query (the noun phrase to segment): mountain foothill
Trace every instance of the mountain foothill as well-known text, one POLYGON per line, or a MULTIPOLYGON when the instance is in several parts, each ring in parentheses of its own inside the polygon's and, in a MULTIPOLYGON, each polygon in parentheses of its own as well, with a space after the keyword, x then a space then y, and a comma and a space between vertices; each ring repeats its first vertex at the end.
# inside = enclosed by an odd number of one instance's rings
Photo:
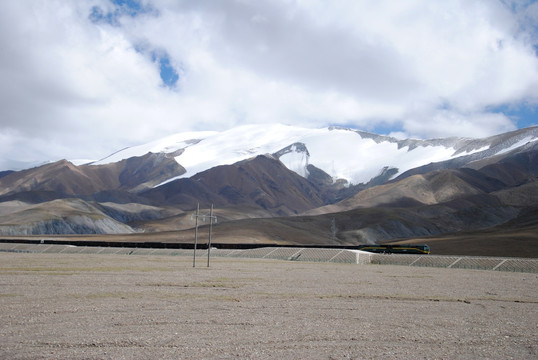
MULTIPOLYGON (((184 141, 171 151, 146 152, 114 161, 100 161, 76 166, 67 159, 24 170, 0 172, 0 234, 4 238, 68 238, 123 241, 194 242, 194 214, 198 205, 202 214, 207 214, 212 204, 218 220, 212 229, 214 241, 222 243, 245 243, 320 246, 399 243, 427 243, 436 254, 538 257, 538 127, 531 127, 482 139, 401 140, 348 129, 337 129, 339 136, 357 136, 356 142, 394 148, 394 163, 384 163, 384 157, 374 164, 378 169, 373 175, 358 182, 337 174, 331 167, 345 168, 345 160, 335 151, 333 163, 323 162, 312 136, 297 140, 297 135, 284 147, 281 139, 275 142, 274 151, 264 152, 271 147, 251 146, 238 161, 213 161, 193 174, 181 160, 198 146, 209 146, 211 138, 184 141), (414 150, 428 147, 451 150, 449 155, 434 161, 427 157, 415 156, 405 163, 414 150)), ((352 152, 353 159, 370 158, 376 154, 363 152, 366 147, 358 147, 352 152)), ((209 222, 200 222, 200 236, 206 236, 209 222)))

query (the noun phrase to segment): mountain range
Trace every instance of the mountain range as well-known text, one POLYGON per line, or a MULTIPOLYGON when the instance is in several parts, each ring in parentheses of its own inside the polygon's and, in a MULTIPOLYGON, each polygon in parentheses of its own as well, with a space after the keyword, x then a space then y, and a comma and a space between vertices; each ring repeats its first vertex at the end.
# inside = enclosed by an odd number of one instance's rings
POLYGON ((218 220, 213 232, 220 242, 337 245, 396 242, 428 242, 433 252, 484 255, 538 256, 536 237, 538 226, 538 127, 530 127, 486 138, 401 139, 340 127, 310 129, 276 124, 243 126, 222 132, 193 132, 177 134, 145 144, 120 150, 103 159, 85 163, 63 160, 24 170, 0 172, 0 234, 4 236, 87 236, 118 239, 173 242, 192 242, 194 222, 190 218, 199 203, 204 214, 213 203, 218 220))

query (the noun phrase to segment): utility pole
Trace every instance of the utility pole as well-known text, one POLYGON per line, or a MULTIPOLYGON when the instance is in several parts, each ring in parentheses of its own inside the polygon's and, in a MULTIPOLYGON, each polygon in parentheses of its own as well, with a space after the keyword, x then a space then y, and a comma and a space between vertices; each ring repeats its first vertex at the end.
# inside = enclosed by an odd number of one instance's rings
POLYGON ((198 239, 198 218, 202 215, 202 221, 206 222, 205 221, 206 216, 209 216, 210 222, 209 231, 208 250, 208 254, 207 267, 211 266, 210 265, 210 253, 211 245, 212 231, 213 219, 216 224, 217 220, 217 217, 213 215, 213 205, 212 203, 209 215, 205 214, 200 214, 199 209, 199 202, 197 206, 196 214, 191 216, 191 221, 194 216, 195 220, 195 240, 194 244, 193 263, 193 267, 197 266, 196 265, 196 254, 198 239))
POLYGON ((195 218, 195 237, 194 248, 193 263, 193 267, 195 267, 196 263, 196 254, 198 235, 198 226, 199 208, 199 204, 198 202, 195 218))
MULTIPOLYGON (((208 245, 208 250, 207 267, 211 266, 210 265, 210 258, 211 240, 212 232, 213 214, 213 203, 211 206, 209 218, 210 218, 209 236, 208 245)), ((216 221, 216 216, 215 219, 216 221)))

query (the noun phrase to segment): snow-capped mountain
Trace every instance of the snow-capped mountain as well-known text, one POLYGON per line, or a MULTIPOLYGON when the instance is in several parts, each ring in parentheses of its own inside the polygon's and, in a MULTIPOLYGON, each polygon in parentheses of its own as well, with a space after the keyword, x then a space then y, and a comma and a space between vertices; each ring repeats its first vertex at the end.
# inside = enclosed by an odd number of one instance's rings
POLYGON ((271 154, 280 160, 289 169, 304 177, 308 177, 308 165, 312 165, 328 174, 335 180, 342 179, 351 184, 366 183, 389 170, 393 178, 408 170, 428 164, 464 157, 469 161, 477 160, 506 152, 538 140, 538 126, 481 139, 463 138, 453 138, 422 140, 416 139, 399 140, 395 138, 342 127, 333 127, 313 129, 277 124, 269 125, 247 125, 220 132, 209 131, 181 133, 135 147, 126 148, 92 164, 99 165, 115 162, 135 156, 142 156, 149 152, 166 154, 187 170, 184 174, 167 180, 162 184, 180 178, 186 178, 219 165, 227 165, 259 155, 271 154))
MULTIPOLYGON (((310 129, 281 125, 249 125, 221 132, 199 132, 183 133, 119 151, 97 162, 82 164, 61 160, 30 169, 0 173, 0 235, 130 233, 148 232, 170 234, 171 241, 193 241, 189 216, 198 206, 208 208, 213 205, 219 214, 218 237, 231 242, 274 242, 310 244, 341 244, 376 243, 404 238, 475 232, 478 240, 484 239, 483 231, 491 231, 500 242, 493 246, 489 241, 479 246, 478 254, 503 255, 506 249, 526 249, 513 254, 528 257, 533 247, 511 246, 514 240, 528 242, 536 240, 538 201, 538 126, 481 139, 455 138, 422 140, 410 139, 403 140, 340 127, 310 129), (481 252, 491 248, 498 252, 481 252), (179 238, 175 232, 184 229, 179 238)), ((459 253, 461 246, 455 241, 455 251, 459 253)))

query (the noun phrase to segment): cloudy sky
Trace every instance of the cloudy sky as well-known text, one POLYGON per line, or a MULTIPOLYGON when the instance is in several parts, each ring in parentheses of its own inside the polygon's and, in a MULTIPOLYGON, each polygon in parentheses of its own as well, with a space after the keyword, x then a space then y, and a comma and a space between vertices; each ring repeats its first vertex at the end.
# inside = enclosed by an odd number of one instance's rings
POLYGON ((197 130, 223 130, 246 123, 279 123, 310 127, 342 125, 385 134, 426 138, 452 136, 482 137, 538 124, 538 2, 524 0, 405 0, 251 0, 2 0, 0 4, 0 170, 38 161, 81 158, 97 159, 125 147, 146 142, 178 132, 197 130))

